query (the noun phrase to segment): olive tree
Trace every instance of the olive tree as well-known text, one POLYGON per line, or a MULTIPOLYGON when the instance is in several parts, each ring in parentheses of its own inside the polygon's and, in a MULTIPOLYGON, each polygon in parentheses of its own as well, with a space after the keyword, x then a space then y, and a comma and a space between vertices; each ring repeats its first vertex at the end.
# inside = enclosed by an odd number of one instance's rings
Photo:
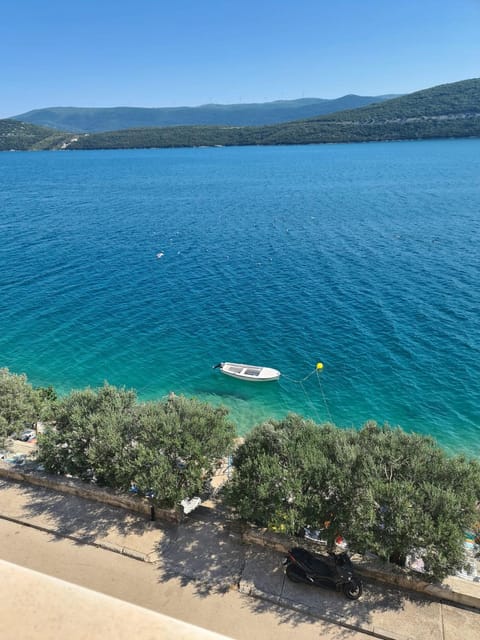
POLYGON ((40 410, 40 398, 28 381, 26 375, 22 374, 20 375, 12 373, 6 367, 0 370, 0 443, 3 443, 6 438, 23 429, 28 425, 36 422, 39 416, 40 410))
POLYGON ((98 389, 86 389, 72 392, 58 402, 55 414, 55 425, 50 427, 39 439, 39 459, 49 473, 70 474, 85 480, 94 479, 100 484, 112 487, 125 484, 128 473, 125 455, 125 434, 129 433, 135 421, 136 396, 135 392, 106 384, 98 389))
POLYGON ((55 415, 58 399, 55 389, 51 385, 46 387, 39 387, 33 388, 38 398, 38 405, 39 409, 38 414, 38 419, 42 421, 52 421, 55 415))
POLYGON ((370 422, 360 430, 346 430, 327 425, 320 426, 296 416, 289 416, 281 421, 272 421, 255 428, 246 438, 234 457, 234 473, 224 492, 226 501, 240 517, 258 524, 292 533, 306 526, 323 530, 323 536, 331 544, 339 534, 346 538, 352 551, 373 552, 382 558, 402 564, 408 554, 416 554, 423 558, 428 574, 438 579, 460 568, 464 562, 463 533, 479 517, 475 507, 480 497, 480 464, 461 457, 450 457, 430 438, 370 422))
POLYGON ((171 395, 167 401, 144 403, 137 408, 135 432, 130 444, 129 458, 134 474, 133 480, 142 493, 151 492, 157 503, 172 506, 183 499, 202 494, 206 483, 210 480, 220 460, 231 451, 235 434, 234 426, 227 418, 228 411, 223 407, 215 407, 197 400, 171 395))
MULTIPOLYGON (((232 506, 241 518, 288 533, 293 533, 305 526, 323 528, 326 521, 332 521, 341 486, 344 482, 343 456, 349 454, 349 445, 341 432, 330 425, 317 426, 313 421, 291 414, 281 421, 270 421, 254 428, 247 436, 243 445, 237 450, 233 459, 234 473, 223 494, 226 503, 232 506)), ((335 524, 325 534, 333 540, 335 533, 335 524)))
POLYGON ((480 497, 480 464, 461 456, 448 456, 431 437, 405 433, 402 429, 370 423, 351 437, 356 441, 359 454, 356 465, 352 470, 352 484, 350 497, 351 511, 345 514, 344 525, 353 546, 360 551, 370 550, 387 559, 403 565, 407 555, 414 554, 423 558, 427 570, 432 576, 442 577, 462 567, 464 560, 464 546, 465 530, 472 526, 478 516, 476 505, 480 497))
POLYGON ((39 442, 39 458, 49 473, 70 474, 85 480, 93 480, 101 485, 127 490, 134 484, 139 493, 150 496, 157 504, 172 506, 184 499, 201 493, 205 484, 212 476, 219 460, 231 450, 235 433, 234 426, 227 419, 227 410, 180 396, 171 396, 168 400, 138 404, 134 392, 104 384, 102 388, 76 391, 59 401, 56 412, 56 424, 47 430, 39 442))

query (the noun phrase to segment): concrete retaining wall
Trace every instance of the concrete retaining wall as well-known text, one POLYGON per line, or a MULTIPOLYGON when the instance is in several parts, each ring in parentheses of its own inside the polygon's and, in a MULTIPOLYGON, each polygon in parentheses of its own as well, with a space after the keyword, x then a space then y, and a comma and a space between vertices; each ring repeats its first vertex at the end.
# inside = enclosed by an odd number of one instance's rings
MULTIPOLYGON (((20 482, 25 482, 53 490, 124 509, 150 517, 151 513, 151 504, 147 499, 136 496, 129 496, 122 493, 88 484, 76 479, 59 476, 53 476, 26 468, 16 468, 0 461, 0 477, 20 482)), ((155 508, 155 517, 165 522, 178 523, 183 519, 180 511, 155 508)))

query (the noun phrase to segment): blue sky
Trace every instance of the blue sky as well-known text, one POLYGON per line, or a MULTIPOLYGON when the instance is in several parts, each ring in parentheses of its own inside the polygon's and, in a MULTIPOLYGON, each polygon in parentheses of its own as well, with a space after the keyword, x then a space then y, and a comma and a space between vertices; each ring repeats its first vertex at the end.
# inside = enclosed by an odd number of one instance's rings
POLYGON ((0 13, 0 118, 47 106, 141 106, 146 107, 257 102, 304 97, 334 98, 350 93, 373 95, 411 92, 444 83, 480 76, 480 0, 217 0, 18 0, 4 0, 0 13))

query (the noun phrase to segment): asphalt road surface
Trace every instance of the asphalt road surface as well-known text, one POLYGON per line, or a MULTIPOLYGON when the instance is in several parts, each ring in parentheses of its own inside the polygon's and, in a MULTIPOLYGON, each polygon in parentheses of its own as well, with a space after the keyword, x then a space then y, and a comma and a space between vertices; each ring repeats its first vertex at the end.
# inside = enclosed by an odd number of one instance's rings
MULTIPOLYGON (((280 614, 272 604, 243 595, 234 590, 223 592, 199 589, 196 585, 190 582, 183 584, 182 578, 162 579, 158 566, 140 562, 124 556, 87 545, 77 544, 72 541, 0 519, 0 557, 5 560, 117 598, 223 634, 239 640, 292 640, 311 640, 317 638, 324 640, 366 640, 372 636, 304 616, 301 621, 292 614, 291 621, 284 611, 280 614)), ((28 616, 28 602, 24 611, 28 616)))

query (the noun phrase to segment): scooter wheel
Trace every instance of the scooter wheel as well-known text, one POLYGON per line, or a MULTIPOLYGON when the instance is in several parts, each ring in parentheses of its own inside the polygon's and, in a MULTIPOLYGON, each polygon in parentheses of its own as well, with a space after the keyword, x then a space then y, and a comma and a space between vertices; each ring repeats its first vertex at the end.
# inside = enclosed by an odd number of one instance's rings
POLYGON ((345 596, 349 599, 353 600, 357 600, 362 595, 363 591, 363 587, 361 581, 360 581, 354 579, 349 582, 343 585, 343 589, 345 596))
POLYGON ((300 578, 295 570, 292 566, 293 565, 287 565, 286 570, 286 576, 293 582, 298 583, 303 582, 301 578, 300 578))

